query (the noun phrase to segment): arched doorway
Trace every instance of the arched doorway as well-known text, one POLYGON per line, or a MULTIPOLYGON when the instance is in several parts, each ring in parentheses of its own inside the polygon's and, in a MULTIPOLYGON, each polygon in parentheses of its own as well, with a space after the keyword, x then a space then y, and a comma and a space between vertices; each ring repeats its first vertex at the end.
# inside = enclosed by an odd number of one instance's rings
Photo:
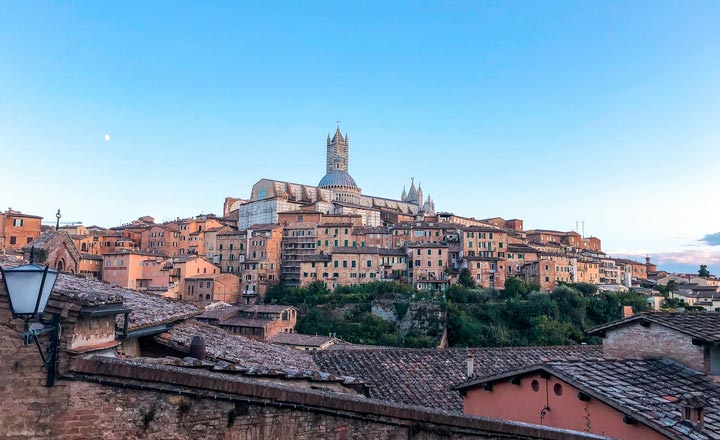
POLYGON ((59 272, 63 272, 65 267, 64 261, 63 259, 59 259, 56 264, 56 268, 59 272))

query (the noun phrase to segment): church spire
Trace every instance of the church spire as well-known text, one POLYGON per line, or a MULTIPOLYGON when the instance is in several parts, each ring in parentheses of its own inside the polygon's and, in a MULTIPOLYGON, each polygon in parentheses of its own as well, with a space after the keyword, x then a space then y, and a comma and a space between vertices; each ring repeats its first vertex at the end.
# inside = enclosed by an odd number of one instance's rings
POLYGON ((406 201, 407 197, 407 195, 405 185, 403 185, 403 189, 401 197, 401 201, 406 201))
POLYGON ((338 125, 332 138, 328 137, 327 145, 326 168, 326 173, 337 170, 348 172, 349 154, 349 143, 347 138, 347 134, 344 138, 339 127, 339 120, 338 125))
POLYGON ((414 183, 414 178, 411 178, 411 185, 406 198, 406 202, 419 205, 421 202, 420 200, 419 202, 417 190, 414 183))

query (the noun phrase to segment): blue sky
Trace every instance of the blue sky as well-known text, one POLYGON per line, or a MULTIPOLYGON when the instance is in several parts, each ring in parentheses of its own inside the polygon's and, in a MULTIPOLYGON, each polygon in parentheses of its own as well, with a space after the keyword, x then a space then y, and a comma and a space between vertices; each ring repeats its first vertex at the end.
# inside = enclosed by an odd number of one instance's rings
POLYGON ((351 140, 350 171, 364 193, 396 198, 413 175, 441 209, 475 217, 523 217, 527 228, 574 229, 576 220, 585 220, 587 233, 602 237, 605 250, 618 255, 652 255, 668 268, 694 270, 701 262, 720 273, 720 242, 701 238, 720 232, 718 153, 720 144, 720 1, 605 1, 331 2, 117 2, 0 2, 0 174, 3 178, 0 205, 51 218, 60 207, 65 219, 109 226, 148 214, 160 220, 221 210, 224 196, 247 196, 253 183, 264 177, 316 184, 324 173, 324 139, 339 117, 351 140))

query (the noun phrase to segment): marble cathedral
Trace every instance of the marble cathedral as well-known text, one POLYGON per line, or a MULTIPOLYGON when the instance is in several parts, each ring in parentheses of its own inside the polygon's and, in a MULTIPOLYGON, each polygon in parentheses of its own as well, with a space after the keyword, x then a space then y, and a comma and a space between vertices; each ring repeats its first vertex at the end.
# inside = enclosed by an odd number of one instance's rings
POLYGON ((326 173, 317 186, 313 186, 263 178, 254 185, 249 200, 239 205, 239 228, 244 229, 253 224, 276 223, 278 218, 276 213, 305 210, 312 210, 328 214, 355 214, 361 216, 364 226, 381 226, 383 215, 396 215, 414 218, 435 213, 435 205, 430 196, 424 199, 420 184, 416 189, 413 178, 408 192, 403 188, 402 197, 398 200, 368 195, 364 195, 349 172, 349 136, 343 136, 338 127, 332 138, 328 133, 326 155, 326 173))

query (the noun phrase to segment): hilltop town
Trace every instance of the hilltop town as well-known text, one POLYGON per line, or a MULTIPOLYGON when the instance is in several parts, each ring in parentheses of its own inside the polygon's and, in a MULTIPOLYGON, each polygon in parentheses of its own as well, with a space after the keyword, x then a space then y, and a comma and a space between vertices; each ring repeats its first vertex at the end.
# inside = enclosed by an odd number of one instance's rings
MULTIPOLYGON (((338 129, 326 143, 326 173, 315 186, 262 178, 252 188, 249 200, 228 197, 224 200, 222 215, 207 214, 160 223, 148 215, 123 225, 108 227, 58 223, 58 228, 41 225, 42 217, 10 210, 0 213, 0 252, 28 255, 31 247, 52 267, 64 272, 80 274, 118 286, 152 292, 165 297, 201 303, 217 301, 247 304, 261 303, 271 286, 305 287, 318 281, 329 289, 380 281, 404 282, 417 290, 443 291, 463 279, 485 289, 504 289, 507 278, 517 277, 541 291, 551 291, 560 284, 591 283, 601 290, 622 291, 657 280, 666 285, 668 273, 659 270, 648 258, 644 263, 605 255, 599 237, 586 237, 575 231, 525 230, 521 219, 486 218, 478 219, 435 210, 435 201, 413 179, 398 199, 364 195, 349 173, 349 138, 338 129)), ((703 278, 684 279, 694 287, 718 284, 703 278)))

